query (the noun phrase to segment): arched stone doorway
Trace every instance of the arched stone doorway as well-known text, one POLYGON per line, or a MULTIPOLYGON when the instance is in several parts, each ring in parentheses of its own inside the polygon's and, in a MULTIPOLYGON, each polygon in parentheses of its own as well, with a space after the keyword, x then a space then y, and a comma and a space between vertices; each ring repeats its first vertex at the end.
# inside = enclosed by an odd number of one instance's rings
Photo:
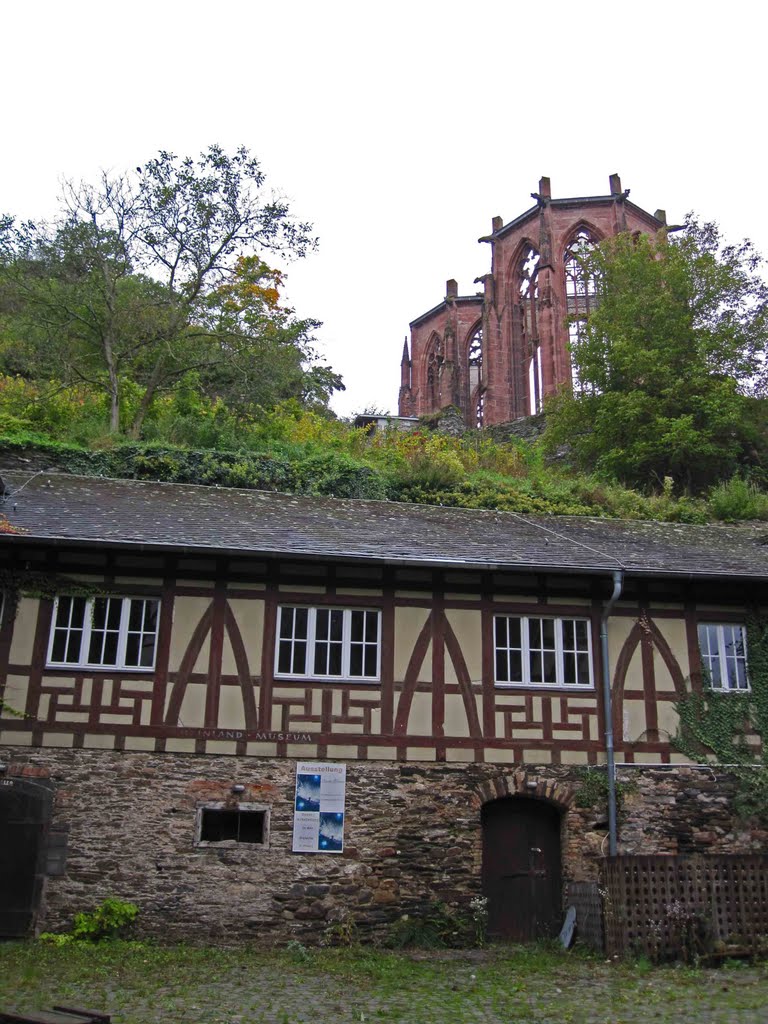
POLYGON ((482 890, 488 901, 488 930, 490 935, 515 941, 528 941, 555 936, 560 928, 562 907, 561 884, 561 814, 557 807, 548 802, 520 796, 506 796, 484 804, 481 811, 482 833, 482 890))

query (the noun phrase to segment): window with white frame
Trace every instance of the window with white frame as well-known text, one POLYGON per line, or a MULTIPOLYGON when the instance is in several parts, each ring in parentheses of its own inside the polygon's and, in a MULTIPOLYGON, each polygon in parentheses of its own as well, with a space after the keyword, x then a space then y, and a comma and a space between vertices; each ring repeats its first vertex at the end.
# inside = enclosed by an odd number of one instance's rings
POLYGON ((154 669, 158 626, 159 600, 150 598, 61 596, 56 599, 48 653, 48 666, 55 667, 112 668, 138 670, 154 669))
POLYGON ((745 691, 749 689, 747 667, 746 628, 741 624, 700 623, 698 627, 698 636, 703 669, 706 683, 714 690, 735 691, 745 691))
POLYGON ((276 675, 306 678, 358 679, 372 681, 379 680, 380 664, 380 612, 375 610, 283 606, 279 609, 275 667, 276 675))
POLYGON ((495 679, 497 685, 531 685, 593 687, 590 626, 589 619, 498 615, 494 617, 495 679))

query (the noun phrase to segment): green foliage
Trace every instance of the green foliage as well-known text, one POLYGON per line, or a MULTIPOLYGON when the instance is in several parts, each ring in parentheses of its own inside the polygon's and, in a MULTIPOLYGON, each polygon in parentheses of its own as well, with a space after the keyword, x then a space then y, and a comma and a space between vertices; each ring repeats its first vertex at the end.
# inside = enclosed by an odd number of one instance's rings
POLYGON ((360 937, 355 918, 351 912, 344 910, 338 919, 327 926, 323 938, 323 945, 342 947, 353 947, 359 945, 360 937))
POLYGON ((747 642, 750 691, 717 691, 705 686, 701 692, 691 691, 675 704, 679 719, 678 733, 672 742, 675 748, 695 762, 722 766, 736 780, 737 790, 735 805, 737 812, 745 818, 753 817, 768 824, 768 622, 754 619, 747 624, 747 642))
POLYGON ((435 901, 411 913, 403 915, 392 925, 386 943, 389 948, 398 949, 416 948, 423 949, 462 948, 473 944, 477 939, 477 930, 472 916, 449 906, 440 901, 435 901))
POLYGON ((0 368, 11 377, 20 376, 37 386, 36 403, 54 406, 46 414, 52 428, 62 390, 88 402, 99 430, 138 438, 156 401, 164 394, 197 390, 210 402, 223 401, 235 418, 293 397, 309 408, 326 408, 331 393, 344 387, 338 374, 317 362, 313 336, 318 321, 296 318, 294 310, 278 301, 285 276, 263 261, 267 252, 295 259, 314 247, 310 225, 293 220, 286 204, 264 193, 264 173, 244 147, 230 154, 212 145, 195 160, 163 152, 133 173, 103 175, 98 185, 65 183, 61 212, 55 223, 15 223, 11 217, 0 218, 0 368))
MULTIPOLYGON (((575 799, 576 806, 583 808, 598 808, 603 809, 607 806, 608 792, 608 779, 606 771, 594 768, 579 768, 576 773, 579 780, 579 785, 575 799)), ((637 791, 637 784, 633 782, 621 782, 616 780, 615 785, 616 805, 618 814, 623 810, 626 798, 637 791)))
POLYGON ((48 467, 79 474, 240 487, 322 496, 403 501, 472 509, 491 509, 527 515, 584 515, 703 524, 713 517, 730 520, 765 517, 768 498, 755 482, 738 478, 710 492, 709 500, 676 494, 673 479, 666 477, 657 493, 646 495, 594 474, 578 473, 546 462, 540 443, 517 439, 501 443, 475 430, 458 437, 424 431, 403 432, 393 429, 370 435, 320 411, 307 409, 296 399, 249 414, 235 412, 219 398, 211 400, 194 387, 158 398, 143 423, 149 442, 119 442, 103 433, 105 402, 81 389, 61 388, 42 403, 37 401, 41 385, 0 375, 0 419, 5 409, 13 429, 0 439, 7 465, 17 456, 48 467))
POLYGON ((711 513, 716 519, 724 521, 755 520, 768 520, 768 496, 752 483, 740 476, 735 476, 711 489, 708 498, 708 502, 711 513))
POLYGON ((65 933, 43 933, 39 936, 41 941, 59 946, 74 942, 95 942, 105 939, 115 938, 124 933, 138 915, 140 909, 134 904, 111 897, 106 899, 91 912, 80 912, 76 914, 71 932, 65 933))
POLYGON ((496 945, 481 954, 456 952, 446 956, 415 956, 372 949, 312 949, 303 960, 282 950, 262 950, 249 946, 196 945, 160 946, 118 940, 95 944, 75 943, 62 948, 35 943, 5 942, 0 947, 0 1006, 21 1016, 33 1016, 54 1004, 94 1007, 122 1024, 178 1024, 183 1021, 230 1022, 240 1018, 248 1024, 285 1021, 296 1024, 328 1019, 350 1022, 441 1024, 446 1021, 504 1024, 538 1021, 576 1022, 649 1020, 691 1022, 714 1016, 719 1021, 761 1021, 768 996, 768 981, 762 964, 742 965, 737 978, 733 970, 656 967, 586 956, 579 945, 566 952, 550 944, 496 945))
POLYGON ((732 475, 736 465, 754 460, 755 432, 750 428, 747 392, 763 394, 766 384, 765 353, 768 340, 768 288, 757 272, 761 262, 748 241, 737 247, 723 245, 715 224, 700 224, 690 215, 683 232, 668 239, 620 235, 605 241, 583 257, 588 273, 599 282, 599 302, 587 322, 584 338, 572 353, 582 390, 578 394, 561 393, 547 407, 546 443, 552 450, 566 445, 578 466, 647 490, 659 488, 665 477, 670 477, 678 490, 700 491, 732 475))
POLYGON ((306 964, 311 962, 312 956, 309 949, 297 940, 290 940, 286 945, 285 950, 292 961, 296 964, 306 964))

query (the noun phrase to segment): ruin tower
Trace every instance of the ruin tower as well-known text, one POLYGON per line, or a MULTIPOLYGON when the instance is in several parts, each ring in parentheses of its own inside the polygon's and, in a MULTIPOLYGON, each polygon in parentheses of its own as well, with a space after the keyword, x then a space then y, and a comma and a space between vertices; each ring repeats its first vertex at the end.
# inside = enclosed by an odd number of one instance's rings
POLYGON ((491 272, 477 279, 483 290, 471 295, 459 295, 456 281, 448 280, 443 301, 410 323, 410 347, 406 338, 401 363, 400 416, 419 416, 434 413, 449 405, 458 406, 468 426, 480 426, 506 422, 538 412, 544 399, 564 386, 579 386, 573 377, 569 346, 576 344, 595 299, 594 282, 586 279, 577 256, 580 249, 622 232, 657 233, 667 223, 663 209, 652 215, 629 201, 629 189, 623 190, 618 174, 612 174, 607 195, 553 200, 549 178, 541 177, 533 206, 505 225, 501 217, 493 217, 491 233, 478 240, 491 245, 491 272))

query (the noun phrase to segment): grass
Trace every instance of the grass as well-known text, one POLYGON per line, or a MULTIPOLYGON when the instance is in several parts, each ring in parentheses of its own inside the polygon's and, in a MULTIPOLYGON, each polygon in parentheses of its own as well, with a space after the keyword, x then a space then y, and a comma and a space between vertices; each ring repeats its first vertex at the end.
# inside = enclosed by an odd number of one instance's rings
POLYGON ((112 1013, 113 1024, 299 1024, 332 1020, 341 1024, 460 1024, 475 1022, 486 1024, 638 1024, 650 1021, 673 1021, 677 1024, 749 1024, 764 1020, 768 1001, 768 970, 765 965, 731 964, 718 970, 652 966, 647 963, 612 963, 580 953, 537 947, 494 947, 481 951, 405 955, 366 949, 342 949, 265 951, 107 942, 96 945, 76 944, 59 948, 36 943, 10 943, 0 946, 0 1010, 48 1009, 55 1003, 83 1006, 112 1013))

